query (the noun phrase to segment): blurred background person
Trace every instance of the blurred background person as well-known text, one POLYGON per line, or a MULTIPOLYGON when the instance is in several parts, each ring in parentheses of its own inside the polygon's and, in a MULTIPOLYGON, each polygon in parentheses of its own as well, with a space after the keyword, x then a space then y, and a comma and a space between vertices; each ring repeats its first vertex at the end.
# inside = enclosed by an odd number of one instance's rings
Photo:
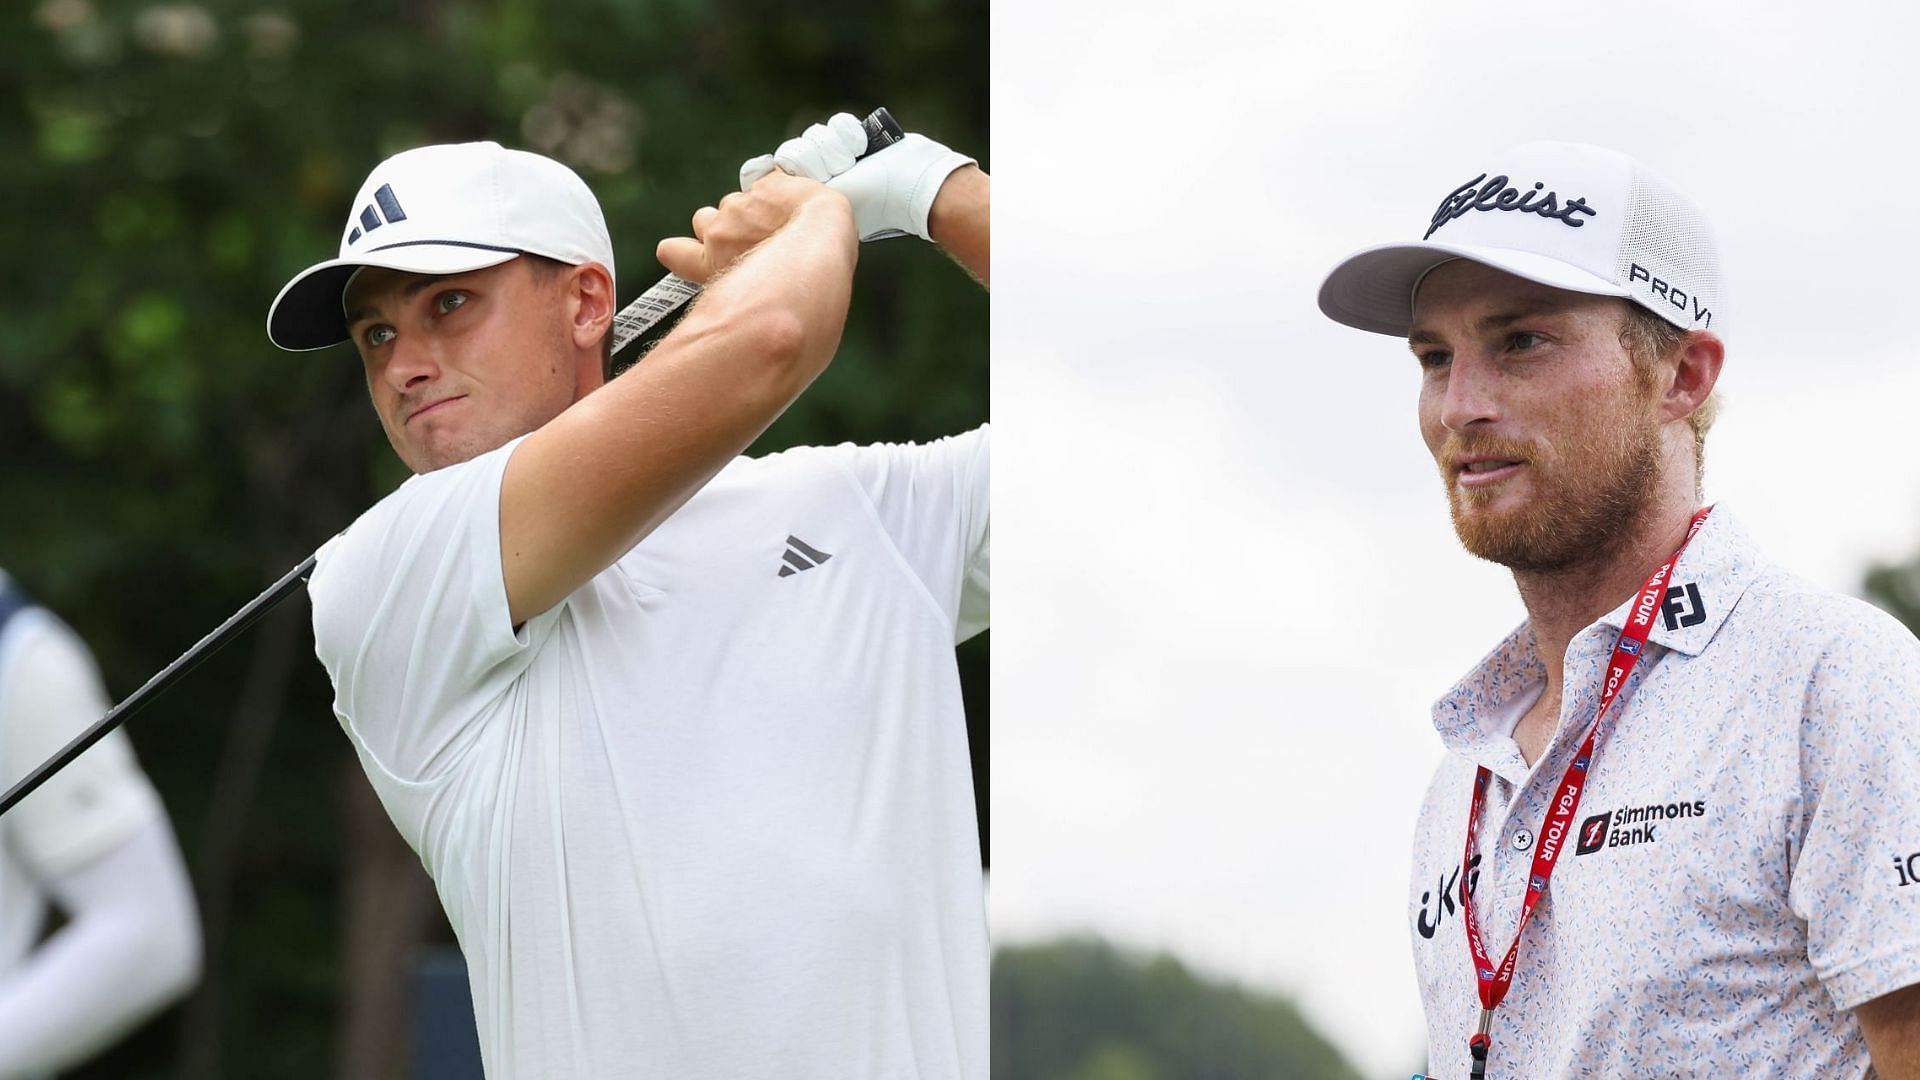
MULTIPOLYGON (((191 989, 200 972, 200 933, 191 885, 161 800, 141 771, 124 732, 113 732, 0 820, 0 1079, 44 1077, 91 1056, 191 989), (53 910, 65 921, 43 938, 53 910)), ((91 656, 77 636, 0 572, 0 787, 10 786, 106 712, 110 706, 91 656)))

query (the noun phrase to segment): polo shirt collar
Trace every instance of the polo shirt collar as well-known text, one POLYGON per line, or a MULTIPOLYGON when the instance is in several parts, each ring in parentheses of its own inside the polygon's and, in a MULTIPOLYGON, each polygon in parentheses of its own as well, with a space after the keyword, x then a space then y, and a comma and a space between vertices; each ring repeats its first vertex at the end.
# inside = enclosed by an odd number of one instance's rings
MULTIPOLYGON (((1659 615, 1649 635, 1650 643, 1694 657, 1705 650, 1744 592, 1758 577, 1763 562, 1749 535, 1725 508, 1716 507, 1677 563, 1659 615)), ((1509 729, 1520 698, 1534 696, 1547 677, 1545 666, 1535 649, 1530 626, 1523 622, 1433 705, 1432 718, 1444 746, 1480 761, 1500 747, 1510 754, 1509 729)), ((1603 626, 1608 647, 1624 623, 1636 598, 1630 597, 1574 638, 1576 644, 1603 626)))
POLYGON ((1432 719, 1445 747, 1482 763, 1492 756, 1515 756, 1508 736, 1521 698, 1534 699, 1547 678, 1546 666, 1535 649, 1530 625, 1523 622, 1433 705, 1432 719))
MULTIPOLYGON (((1749 535, 1728 511, 1716 506, 1677 563, 1648 638, 1651 643, 1695 657, 1705 650, 1741 596, 1757 577, 1763 562, 1749 535)), ((1610 629, 1608 640, 1624 626, 1636 598, 1631 597, 1597 621, 1610 629)))

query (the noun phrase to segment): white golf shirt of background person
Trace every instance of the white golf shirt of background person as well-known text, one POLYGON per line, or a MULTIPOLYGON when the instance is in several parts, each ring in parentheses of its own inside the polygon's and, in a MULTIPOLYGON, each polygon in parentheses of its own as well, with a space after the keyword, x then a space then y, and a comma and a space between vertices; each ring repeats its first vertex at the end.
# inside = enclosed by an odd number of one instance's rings
MULTIPOLYGON (((158 795, 138 766, 124 731, 109 734, 0 819, 0 1078, 42 1075, 88 1058, 190 988, 199 977, 200 935, 191 886, 158 795), (69 920, 55 937, 41 943, 50 906, 58 906, 69 920)), ((110 706, 91 656, 76 634, 44 608, 20 610, 0 633, 0 788, 9 787, 103 715, 110 706)))
MULTIPOLYGON (((1587 778, 1571 836, 1522 940, 1513 986, 1493 1019, 1489 1078, 1760 1075, 1809 1079, 1865 1075, 1868 1054, 1852 1007, 1920 981, 1920 884, 1904 873, 1905 859, 1920 867, 1920 642, 1891 616, 1857 599, 1822 591, 1767 563, 1726 509, 1717 508, 1680 560, 1649 639, 1587 778)), ((1447 748, 1418 815, 1408 918, 1436 1077, 1467 1076, 1467 1042, 1481 1008, 1458 906, 1462 876, 1475 880, 1475 911, 1495 965, 1512 939, 1544 815, 1597 704, 1604 668, 1632 599, 1576 635, 1567 649, 1561 726, 1549 750, 1529 769, 1509 734, 1543 689, 1546 673, 1523 624, 1434 706, 1434 721, 1447 748), (1469 799, 1478 764, 1493 771, 1476 865, 1460 873, 1469 799)))
POLYGON ((517 441, 467 462, 409 479, 323 550, 311 587, 318 654, 336 684, 336 712, 388 812, 431 874, 469 963, 483 1056, 490 1077, 629 1076, 684 1080, 984 1080, 988 1072, 988 952, 967 739, 953 646, 987 626, 989 567, 989 430, 925 444, 807 448, 732 463, 624 557, 551 610, 510 628, 499 550, 499 481, 517 441))

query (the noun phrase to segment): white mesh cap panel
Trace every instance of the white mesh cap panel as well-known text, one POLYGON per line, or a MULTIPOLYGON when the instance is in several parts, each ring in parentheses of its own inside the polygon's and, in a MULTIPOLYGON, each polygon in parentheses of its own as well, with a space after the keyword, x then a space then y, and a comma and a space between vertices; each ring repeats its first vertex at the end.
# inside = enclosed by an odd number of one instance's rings
POLYGON ((1721 308, 1724 297, 1712 228, 1696 206, 1658 177, 1638 168, 1634 169, 1615 279, 1629 289, 1630 298, 1679 327, 1724 332, 1721 308))

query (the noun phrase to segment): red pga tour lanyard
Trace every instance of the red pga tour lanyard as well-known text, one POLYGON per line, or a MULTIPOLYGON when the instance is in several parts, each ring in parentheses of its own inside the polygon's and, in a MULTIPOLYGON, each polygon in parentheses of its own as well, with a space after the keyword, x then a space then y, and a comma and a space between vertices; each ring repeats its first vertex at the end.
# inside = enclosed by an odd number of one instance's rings
POLYGON ((1490 1042, 1489 1030, 1492 1014, 1509 990, 1515 971, 1520 938, 1537 903, 1544 896, 1577 809, 1608 710, 1639 659, 1674 566, 1711 511, 1711 506, 1696 511, 1687 534, 1674 554, 1650 576, 1640 590, 1613 648, 1595 717, 1561 782, 1541 828, 1515 936, 1498 970, 1492 965, 1480 932, 1466 870, 1477 850, 1476 838, 1492 773, 1484 765, 1478 769, 1472 795, 1462 866, 1461 908, 1482 1007, 1475 1033, 1469 1039, 1472 1078, 1484 1078, 1490 1042))

